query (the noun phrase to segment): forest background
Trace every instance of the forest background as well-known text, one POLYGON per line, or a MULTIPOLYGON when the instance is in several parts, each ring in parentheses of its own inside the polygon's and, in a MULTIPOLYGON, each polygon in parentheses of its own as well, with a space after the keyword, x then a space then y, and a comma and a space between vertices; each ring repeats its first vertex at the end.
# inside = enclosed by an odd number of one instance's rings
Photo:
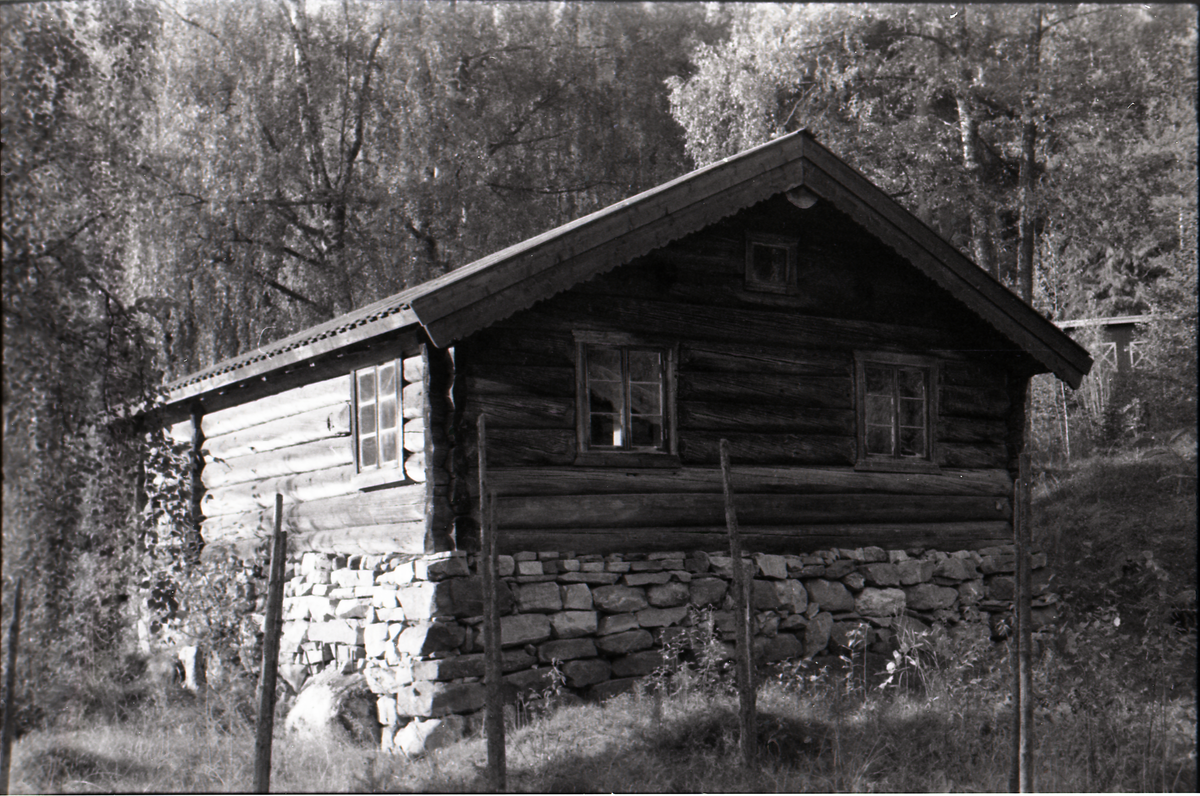
POLYGON ((4 413, 3 578, 5 607, 18 574, 26 582, 21 683, 42 711, 81 689, 131 648, 130 613, 151 595, 150 609, 172 616, 204 577, 185 544, 189 520, 180 454, 129 417, 129 407, 151 406, 162 383, 366 304, 777 135, 805 128, 1052 320, 1152 314, 1136 386, 1091 377, 1074 393, 1045 378, 1035 382, 1032 445, 1040 467, 1164 439, 1196 424, 1197 20, 1194 6, 1005 5, 1001 6, 524 3, 208 2, 112 2, 4 4, 2 20, 4 413))

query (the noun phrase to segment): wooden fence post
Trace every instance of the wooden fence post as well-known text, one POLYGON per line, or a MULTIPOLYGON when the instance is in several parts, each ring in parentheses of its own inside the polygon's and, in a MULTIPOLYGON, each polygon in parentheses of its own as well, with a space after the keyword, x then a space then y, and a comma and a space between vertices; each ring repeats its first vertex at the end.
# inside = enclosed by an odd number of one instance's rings
POLYGON ((756 722, 756 687, 754 673, 750 618, 750 585, 742 561, 742 553, 735 507, 730 465, 729 442, 722 438, 719 445, 726 518, 732 564, 735 605, 735 618, 736 640, 735 646, 737 681, 739 696, 739 720, 740 746, 744 763, 748 766, 755 760, 757 751, 756 722))
POLYGON ((497 792, 506 791, 506 759, 502 672, 502 639, 496 595, 498 571, 498 559, 493 514, 494 496, 489 493, 486 474, 486 428, 485 415, 481 414, 478 420, 477 435, 480 506, 482 584, 484 603, 484 625, 486 710, 485 723, 488 763, 488 775, 493 789, 497 792))
POLYGON ((262 666, 259 681, 253 791, 259 793, 269 793, 270 782, 274 717, 282 611, 283 587, 287 549, 286 534, 282 529, 283 497, 277 493, 275 504, 275 520, 268 586, 268 594, 263 629, 264 633, 262 666))
POLYGON ((1030 493, 1030 454, 1022 453, 1019 458, 1019 472, 1014 509, 1016 532, 1016 615, 1018 654, 1019 714, 1018 737, 1018 790, 1022 793, 1033 793, 1033 718, 1034 698, 1032 684, 1031 554, 1032 540, 1030 493))
POLYGON ((8 795, 11 763, 11 747, 13 739, 16 708, 15 670, 18 657, 19 631, 22 606, 22 596, 23 578, 18 577, 14 589, 12 616, 8 634, 8 645, 3 692, 3 714, 2 737, 0 741, 0 783, 3 787, 3 793, 8 795))

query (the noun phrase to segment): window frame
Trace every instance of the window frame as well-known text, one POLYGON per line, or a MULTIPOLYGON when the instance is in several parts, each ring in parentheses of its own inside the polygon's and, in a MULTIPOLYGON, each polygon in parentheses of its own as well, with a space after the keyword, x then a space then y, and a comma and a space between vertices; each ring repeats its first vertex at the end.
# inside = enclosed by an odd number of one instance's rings
MULTIPOLYGON (((937 357, 886 352, 855 352, 856 470, 874 471, 939 473, 937 444, 939 411, 938 398, 940 379, 940 364, 937 357), (866 393, 865 369, 869 365, 884 366, 894 370, 903 367, 922 369, 925 375, 925 455, 920 457, 903 456, 898 451, 892 454, 868 453, 867 448, 866 393)), ((893 434, 897 433, 898 415, 893 416, 893 434)), ((898 397, 893 393, 893 402, 898 397)))
POLYGON ((403 443, 404 424, 403 409, 403 358, 396 358, 382 361, 352 369, 350 373, 351 397, 351 440, 355 472, 352 483, 360 489, 397 483, 409 480, 405 470, 405 451, 403 443), (375 415, 375 430, 371 433, 378 442, 381 431, 379 413, 379 370, 389 365, 394 368, 396 456, 394 460, 381 461, 382 451, 377 447, 377 459, 375 464, 364 465, 362 459, 362 433, 360 415, 361 406, 359 380, 361 375, 368 371, 372 371, 375 394, 372 403, 375 415))
MULTIPOLYGON (((676 393, 675 376, 678 353, 677 345, 660 340, 622 333, 606 332, 576 331, 574 335, 575 344, 576 384, 576 465, 643 467, 679 467, 676 419, 676 393), (591 419, 587 367, 587 351, 589 347, 620 348, 624 352, 631 349, 656 351, 662 358, 662 373, 661 377, 663 445, 661 449, 635 448, 592 447, 590 440, 590 423, 591 419)), ((629 388, 628 376, 623 372, 622 384, 627 396, 629 388)), ((628 415, 627 404, 623 414, 628 415)))
POLYGON ((789 295, 798 295, 798 261, 799 239, 793 236, 762 232, 748 231, 746 237, 744 272, 744 287, 748 292, 789 295), (783 284, 756 279, 753 268, 755 246, 764 246, 786 250, 787 262, 783 284))

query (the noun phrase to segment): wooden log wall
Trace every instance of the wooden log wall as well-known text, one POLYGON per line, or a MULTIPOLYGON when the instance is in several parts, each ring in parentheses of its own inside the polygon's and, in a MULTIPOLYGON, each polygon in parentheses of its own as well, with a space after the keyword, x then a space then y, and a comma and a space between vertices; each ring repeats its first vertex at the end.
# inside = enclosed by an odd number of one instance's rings
MULTIPOLYGON (((1008 471, 1013 347, 949 298, 948 294, 826 205, 803 212, 778 198, 536 305, 460 343, 456 349, 467 426, 484 411, 488 414, 489 475, 500 496, 495 510, 500 550, 569 550, 582 553, 722 547, 724 530, 717 446, 722 437, 730 441, 741 528, 751 550, 779 552, 868 545, 955 549, 1003 544, 1010 536, 1012 480, 1008 471), (624 332, 678 346, 676 419, 679 460, 673 468, 576 467, 575 330, 624 332), (940 359, 936 455, 941 473, 855 472, 854 354, 856 350, 930 354, 940 359), (744 290, 744 228, 800 236, 799 296, 754 293, 744 290)), ((462 435, 468 463, 476 460, 472 430, 462 435)))
MULTIPOLYGON (((427 509, 434 491, 445 486, 446 474, 427 453, 425 430, 429 421, 427 352, 412 352, 403 359, 403 472, 398 482, 370 487, 357 482, 352 435, 351 374, 346 372, 252 402, 216 411, 203 417, 203 534, 206 545, 245 547, 271 535, 275 493, 284 495, 284 523, 294 551, 314 550, 330 553, 420 553, 432 550, 427 509)), ((396 357, 395 349, 380 351, 380 362, 396 357)))

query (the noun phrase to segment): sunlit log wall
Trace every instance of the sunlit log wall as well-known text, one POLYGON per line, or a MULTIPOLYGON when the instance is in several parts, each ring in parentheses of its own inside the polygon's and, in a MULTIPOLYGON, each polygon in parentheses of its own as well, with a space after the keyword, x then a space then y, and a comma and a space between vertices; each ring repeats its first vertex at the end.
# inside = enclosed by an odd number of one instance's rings
POLYGON ((231 547, 247 552, 257 548, 272 531, 275 493, 284 495, 284 525, 293 551, 318 550, 335 553, 424 553, 439 546, 428 534, 434 518, 442 528, 448 524, 447 475, 434 456, 427 461, 427 443, 444 442, 444 434, 425 434, 427 425, 445 426, 444 403, 425 401, 429 382, 428 351, 404 352, 380 348, 378 361, 402 358, 403 465, 385 485, 364 485, 357 479, 352 432, 351 374, 347 372, 270 396, 203 415, 201 423, 204 456, 202 509, 204 542, 213 549, 231 547))
POLYGON ((717 446, 722 437, 730 439, 740 524, 749 550, 788 553, 846 544, 959 550, 992 545, 1010 540, 1015 393, 1021 382, 1006 358, 1012 347, 902 259, 822 202, 803 212, 780 196, 512 316, 456 345, 459 455, 457 512, 476 521, 474 421, 487 412, 489 480, 499 496, 496 511, 501 551, 567 549, 588 553, 719 548, 724 529, 717 446), (656 469, 577 466, 575 332, 624 332, 679 347, 675 379, 679 468, 656 469), (939 358, 935 455, 939 474, 855 471, 854 351, 927 354, 939 358), (744 289, 745 233, 746 229, 800 237, 797 295, 774 295, 744 289))

